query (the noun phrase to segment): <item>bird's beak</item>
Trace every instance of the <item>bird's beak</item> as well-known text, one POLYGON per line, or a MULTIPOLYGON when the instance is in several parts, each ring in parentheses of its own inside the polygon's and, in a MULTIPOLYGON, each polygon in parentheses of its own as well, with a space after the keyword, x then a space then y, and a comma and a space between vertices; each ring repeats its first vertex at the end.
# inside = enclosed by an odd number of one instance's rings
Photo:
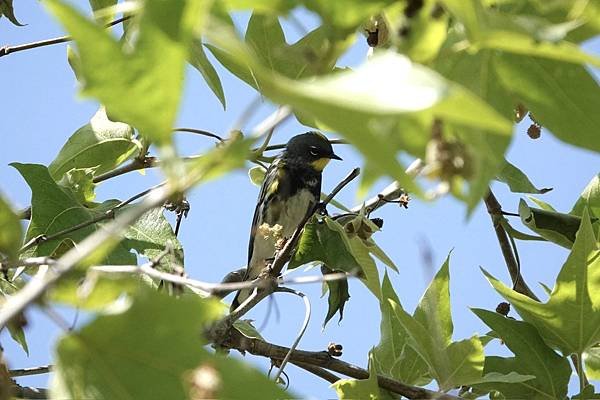
POLYGON ((342 158, 334 153, 333 153, 328 157, 331 159, 339 160, 343 160, 342 158))

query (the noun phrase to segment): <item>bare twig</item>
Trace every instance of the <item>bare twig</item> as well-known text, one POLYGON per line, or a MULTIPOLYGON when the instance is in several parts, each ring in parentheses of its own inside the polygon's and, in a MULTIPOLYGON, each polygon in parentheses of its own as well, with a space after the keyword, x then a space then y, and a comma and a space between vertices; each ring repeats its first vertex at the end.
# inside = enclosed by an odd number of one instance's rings
POLYGON ((41 366, 33 367, 29 368, 15 369, 9 370, 9 375, 14 378, 14 377, 18 377, 34 375, 45 374, 51 372, 52 365, 43 365, 41 366))
POLYGON ((276 383, 283 372, 285 367, 288 362, 292 352, 296 349, 308 326, 310 320, 311 312, 311 306, 310 302, 308 298, 305 294, 295 290, 282 287, 280 287, 275 290, 278 292, 290 293, 300 297, 303 299, 305 306, 305 317, 302 325, 300 330, 288 352, 281 362, 278 370, 274 378, 276 383))
POLYGON ((159 164, 157 159, 153 157, 145 157, 143 158, 134 158, 130 163, 123 165, 105 173, 99 175, 93 178, 93 183, 98 183, 112 178, 118 176, 134 171, 143 169, 156 167, 159 164))
MULTIPOLYGON (((371 198, 362 204, 357 205, 350 210, 353 212, 358 213, 362 209, 363 205, 369 214, 370 213, 376 210, 385 204, 397 200, 401 195, 405 194, 405 192, 397 181, 394 182, 381 191, 379 194, 371 198)), ((415 177, 419 175, 424 167, 424 162, 420 159, 415 159, 404 172, 411 177, 415 177)))
POLYGON ((491 188, 484 200, 489 214, 492 220, 495 232, 513 284, 514 290, 535 300, 540 301, 528 286, 521 275, 520 266, 518 262, 507 233, 499 220, 503 218, 501 206, 491 190, 491 188))
MULTIPOLYGON (((0 57, 5 56, 9 54, 40 47, 63 43, 71 41, 73 39, 69 36, 64 36, 55 38, 25 44, 13 46, 8 46, 0 47, 0 57)), ((105 25, 106 28, 111 27, 127 20, 131 18, 131 16, 124 16, 113 21, 105 25)))
POLYGON ((213 138, 219 141, 220 142, 224 142, 224 139, 220 136, 214 133, 204 130, 192 128, 188 128, 180 127, 178 128, 173 128, 173 131, 182 132, 194 133, 195 134, 209 137, 213 138))

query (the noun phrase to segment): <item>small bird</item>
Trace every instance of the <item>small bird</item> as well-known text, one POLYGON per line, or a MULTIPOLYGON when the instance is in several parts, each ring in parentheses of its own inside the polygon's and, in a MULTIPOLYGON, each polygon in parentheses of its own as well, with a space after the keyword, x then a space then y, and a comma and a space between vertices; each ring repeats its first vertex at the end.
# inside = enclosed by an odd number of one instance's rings
MULTIPOLYGON (((285 240, 289 239, 305 216, 320 201, 322 172, 331 159, 343 160, 335 154, 329 141, 322 133, 311 131, 293 137, 289 140, 283 152, 277 156, 268 169, 261 187, 251 227, 248 254, 248 264, 243 281, 254 280, 273 258, 277 247, 285 240)), ((235 309, 251 295, 253 289, 245 289, 238 291, 231 305, 231 310, 235 309)))

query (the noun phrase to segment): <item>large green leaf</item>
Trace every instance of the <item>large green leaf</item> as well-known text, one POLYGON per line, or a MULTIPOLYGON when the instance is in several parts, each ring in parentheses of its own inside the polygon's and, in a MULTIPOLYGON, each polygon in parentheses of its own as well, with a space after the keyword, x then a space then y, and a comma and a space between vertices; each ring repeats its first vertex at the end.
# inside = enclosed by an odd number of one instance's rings
POLYGON ((101 11, 101 15, 96 15, 96 19, 100 22, 105 24, 111 21, 115 14, 114 12, 109 12, 109 7, 113 7, 117 4, 118 0, 89 0, 90 5, 95 14, 101 11))
POLYGON ((526 175, 518 168, 509 162, 507 160, 504 166, 497 175, 496 179, 508 185, 511 191, 515 193, 528 193, 543 194, 553 189, 550 188, 544 188, 540 189, 536 188, 526 175))
POLYGON ((486 358, 484 373, 496 372, 505 374, 514 371, 520 374, 535 376, 534 380, 530 381, 516 382, 512 384, 502 383, 486 384, 485 387, 503 392, 506 398, 522 397, 533 398, 560 399, 566 397, 571 370, 568 360, 559 355, 545 344, 535 327, 527 323, 507 318, 495 312, 479 309, 471 310, 487 325, 495 331, 510 350, 515 354, 515 358, 504 359, 493 357, 486 358))
MULTIPOLYGON (((27 321, 22 314, 10 321, 7 327, 10 335, 13 340, 20 345, 24 352, 29 356, 29 350, 24 329, 27 321)), ((24 286, 24 282, 21 278, 13 279, 12 278, 10 270, 8 273, 11 280, 7 280, 2 276, 0 279, 0 308, 8 297, 13 295, 19 291, 24 286)))
POLYGON ((598 174, 590 181, 583 191, 570 212, 571 215, 581 216, 585 208, 587 208, 591 217, 600 218, 600 174, 598 174))
POLYGON ((524 225, 525 225, 545 239, 558 244, 566 248, 571 248, 575 239, 581 222, 581 218, 573 215, 529 207, 522 198, 519 204, 519 214, 524 225))
POLYGON ((354 31, 359 25, 367 20, 370 16, 379 14, 387 5, 394 2, 391 0, 339 0, 335 1, 321 0, 302 0, 301 3, 310 10, 314 11, 323 19, 325 24, 339 30, 341 34, 354 31))
POLYGON ((477 336, 452 343, 451 338, 453 328, 450 310, 449 287, 449 259, 447 259, 434 278, 417 307, 413 316, 404 311, 400 305, 393 300, 388 300, 397 322, 406 333, 409 345, 413 348, 428 368, 430 376, 436 380, 440 389, 444 391, 481 380, 484 362, 483 345, 477 336))
POLYGON ((183 296, 177 299, 149 290, 144 290, 132 297, 132 303, 125 311, 99 316, 80 330, 63 336, 56 346, 56 364, 51 389, 53 398, 136 399, 236 398, 259 399, 271 399, 291 396, 261 373, 238 361, 209 352, 203 346, 200 334, 207 324, 222 314, 222 308, 217 301, 202 300, 196 296, 183 296))
POLYGON ((132 156, 140 149, 141 145, 134 137, 134 132, 132 127, 124 123, 110 121, 103 106, 92 118, 89 123, 78 129, 65 143, 56 157, 48 167, 51 175, 56 180, 60 180, 63 174, 74 168, 95 168, 95 173, 100 174, 112 169, 132 156))
POLYGON ((194 39, 191 44, 188 61, 195 69, 199 71, 202 76, 209 87, 222 104, 224 109, 226 108, 226 100, 220 78, 212 64, 210 62, 205 53, 203 45, 200 39, 194 39))
POLYGON ((569 255, 558 276, 555 287, 546 303, 538 302, 511 289, 490 275, 486 273, 487 278, 495 289, 514 306, 523 319, 536 327, 543 338, 550 346, 558 349, 565 355, 582 353, 600 341, 600 314, 596 311, 600 306, 600 256, 588 213, 584 211, 577 237, 569 255))
POLYGON ((390 279, 386 272, 383 279, 382 288, 382 297, 384 300, 380 302, 381 316, 382 314, 380 328, 381 336, 379 344, 373 349, 374 361, 377 372, 405 383, 415 385, 426 385, 432 380, 427 365, 421 357, 408 343, 410 337, 397 318, 389 301, 390 300, 399 305, 400 301, 392 286, 390 279))
POLYGON ((288 268, 292 269, 311 262, 320 262, 325 264, 331 269, 345 271, 351 273, 358 273, 362 272, 361 266, 352 253, 352 249, 349 244, 342 226, 336 222, 332 221, 327 218, 320 220, 314 216, 306 225, 294 255, 289 264, 288 268))
POLYGON ((22 229, 19 218, 4 197, 0 195, 0 254, 6 255, 10 258, 16 258, 22 239, 22 229))
POLYGON ((577 146, 596 151, 600 151, 600 140, 597 133, 600 129, 600 114, 596 112, 594 105, 600 103, 600 93, 597 82, 583 66, 569 63, 524 56, 517 56, 504 53, 494 58, 496 71, 501 83, 514 97, 528 108, 539 122, 561 140, 577 146))
POLYGON ((79 203, 84 204, 91 203, 95 198, 95 183, 93 182, 94 172, 94 168, 78 168, 76 169, 72 169, 65 173, 57 183, 61 186, 70 190, 74 195, 79 203))
POLYGON ((221 48, 221 53, 227 56, 229 69, 235 69, 238 73, 245 73, 247 81, 251 79, 261 88, 261 93, 279 103, 291 105, 296 112, 315 121, 319 127, 340 132, 360 150, 377 174, 387 174, 399 181, 407 190, 419 193, 416 185, 403 173, 403 169, 397 160, 397 153, 407 148, 418 157, 424 156, 428 135, 435 117, 464 128, 477 128, 475 136, 486 134, 505 137, 508 144, 512 123, 464 88, 450 83, 426 68, 412 63, 406 58, 395 53, 383 51, 355 70, 336 73, 308 80, 290 80, 264 66, 252 50, 238 39, 229 31, 215 27, 210 34, 211 41, 221 48), (473 111, 469 113, 463 113, 465 108, 473 111))
POLYGON ((180 99, 184 76, 184 67, 193 30, 201 21, 207 2, 178 0, 174 1, 144 1, 139 20, 139 31, 134 50, 123 49, 118 41, 102 27, 84 17, 73 8, 57 0, 47 2, 49 8, 75 40, 80 56, 80 75, 83 80, 82 93, 87 96, 93 96, 106 106, 108 113, 118 119, 134 126, 146 137, 162 144, 169 143, 180 99))
POLYGON ((583 359, 585 363, 585 370, 586 376, 590 379, 596 380, 600 379, 600 347, 594 346, 587 350, 584 354, 583 359))
MULTIPOLYGON (((50 235, 93 219, 94 212, 78 202, 75 196, 69 189, 62 187, 55 182, 50 175, 47 168, 41 165, 14 163, 10 164, 19 171, 31 189, 32 193, 31 210, 31 220, 25 238, 25 242, 39 235, 50 235)), ((91 224, 80 229, 70 232, 52 240, 48 240, 33 246, 24 254, 28 256, 39 256, 60 255, 64 250, 64 246, 69 247, 80 241, 98 228, 98 224, 91 224)), ((115 250, 107 255, 106 262, 118 264, 134 264, 136 260, 135 256, 122 246, 118 246, 115 250)))

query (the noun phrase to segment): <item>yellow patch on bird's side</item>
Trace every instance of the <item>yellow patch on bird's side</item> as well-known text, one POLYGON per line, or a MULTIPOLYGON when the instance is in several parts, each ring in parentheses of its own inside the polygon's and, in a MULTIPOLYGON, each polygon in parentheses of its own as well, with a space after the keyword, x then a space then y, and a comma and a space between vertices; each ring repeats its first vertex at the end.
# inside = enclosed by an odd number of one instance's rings
POLYGON ((318 159, 310 163, 313 168, 318 171, 323 171, 323 170, 329 162, 331 160, 328 158, 325 157, 318 159))

